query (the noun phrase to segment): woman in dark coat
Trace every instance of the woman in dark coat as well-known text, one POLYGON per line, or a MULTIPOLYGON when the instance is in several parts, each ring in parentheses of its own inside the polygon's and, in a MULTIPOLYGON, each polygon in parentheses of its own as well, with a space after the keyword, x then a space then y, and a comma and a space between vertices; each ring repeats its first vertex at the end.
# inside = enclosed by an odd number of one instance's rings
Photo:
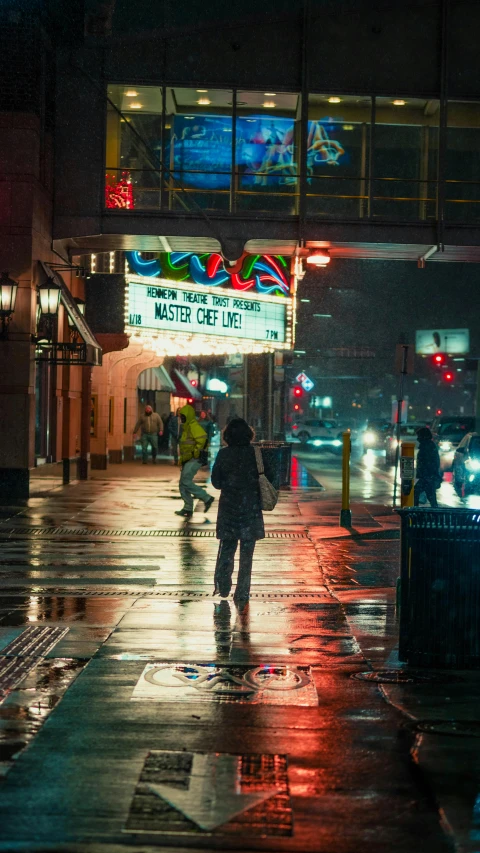
MULTIPOLYGON (((231 589, 235 554, 240 540, 240 565, 234 599, 236 603, 246 602, 249 598, 253 555, 256 541, 265 537, 262 511, 260 502, 259 479, 254 449, 251 445, 253 431, 242 418, 233 418, 225 429, 223 437, 227 445, 219 451, 212 471, 211 480, 214 487, 221 490, 218 513, 216 534, 220 542, 215 573, 215 592, 224 597, 228 596, 231 589)), ((270 479, 268 470, 265 465, 265 475, 270 479)))
POLYGON ((424 427, 417 431, 417 439, 419 443, 419 449, 417 457, 416 470, 417 481, 414 487, 414 502, 415 506, 419 505, 421 493, 425 493, 433 509, 438 507, 436 495, 436 491, 440 486, 443 476, 440 471, 440 463, 439 454, 436 446, 432 439, 432 433, 428 428, 424 427))

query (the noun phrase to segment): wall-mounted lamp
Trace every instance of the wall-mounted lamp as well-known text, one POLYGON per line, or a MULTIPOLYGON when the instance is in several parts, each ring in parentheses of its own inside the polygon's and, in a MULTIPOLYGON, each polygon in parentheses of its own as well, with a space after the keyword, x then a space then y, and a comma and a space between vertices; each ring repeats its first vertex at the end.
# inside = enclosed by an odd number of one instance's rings
POLYGON ((53 316, 57 315, 60 301, 61 290, 55 284, 52 279, 48 279, 46 283, 42 284, 38 289, 40 301, 41 314, 53 316))
POLYGON ((9 278, 8 272, 3 272, 0 278, 0 319, 1 323, 0 338, 5 339, 8 335, 8 326, 14 312, 18 287, 18 283, 9 278))
MULTIPOLYGON (((79 312, 83 317, 85 314, 85 301, 75 296, 75 301, 79 312)), ((68 326, 74 329, 75 325, 73 320, 67 312, 68 326)))

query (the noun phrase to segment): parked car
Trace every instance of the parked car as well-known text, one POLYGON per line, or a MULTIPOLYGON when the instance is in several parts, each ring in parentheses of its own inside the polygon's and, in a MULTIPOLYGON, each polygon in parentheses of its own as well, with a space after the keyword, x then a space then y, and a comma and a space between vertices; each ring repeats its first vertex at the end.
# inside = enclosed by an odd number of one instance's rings
POLYGON ((451 471, 453 464, 455 451, 465 436, 475 430, 475 418, 471 416, 440 416, 435 418, 432 424, 432 431, 434 440, 437 445, 440 457, 441 469, 445 471, 451 471))
MULTIPOLYGON (((385 436, 385 464, 388 466, 395 464, 397 445, 397 430, 396 425, 391 425, 385 436)), ((417 430, 425 424, 413 423, 415 424, 402 424, 400 427, 400 444, 403 442, 417 442, 417 430)))
POLYGON ((465 495, 480 492, 480 434, 473 432, 466 435, 458 445, 455 451, 453 461, 453 481, 454 487, 459 495, 465 495))
POLYGON ((315 447, 319 447, 323 446, 337 449, 341 447, 342 443, 342 429, 336 421, 328 419, 322 419, 308 418, 297 421, 292 425, 291 438, 299 441, 303 444, 309 444, 315 447))
POLYGON ((362 434, 363 454, 367 453, 369 451, 385 453, 385 439, 388 432, 392 425, 387 419, 373 419, 368 421, 365 429, 362 434))

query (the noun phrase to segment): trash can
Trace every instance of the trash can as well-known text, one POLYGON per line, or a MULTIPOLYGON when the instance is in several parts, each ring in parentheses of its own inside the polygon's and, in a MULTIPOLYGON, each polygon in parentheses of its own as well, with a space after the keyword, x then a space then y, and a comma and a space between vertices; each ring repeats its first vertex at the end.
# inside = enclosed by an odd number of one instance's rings
POLYGON ((292 447, 290 443, 279 441, 258 441, 254 443, 261 448, 262 453, 265 463, 274 474, 274 478, 272 485, 277 489, 283 486, 289 486, 291 478, 291 455, 292 447))
POLYGON ((480 668, 480 511, 465 509, 431 509, 410 508, 400 511, 401 526, 400 624, 399 659, 417 667, 460 668, 480 668))

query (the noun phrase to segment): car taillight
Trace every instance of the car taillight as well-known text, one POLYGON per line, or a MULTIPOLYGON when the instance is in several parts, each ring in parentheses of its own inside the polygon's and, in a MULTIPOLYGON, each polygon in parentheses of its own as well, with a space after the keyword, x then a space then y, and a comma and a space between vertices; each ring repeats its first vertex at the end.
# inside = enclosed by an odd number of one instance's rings
POLYGON ((292 427, 292 430, 296 430, 298 429, 298 425, 294 424, 292 427))

